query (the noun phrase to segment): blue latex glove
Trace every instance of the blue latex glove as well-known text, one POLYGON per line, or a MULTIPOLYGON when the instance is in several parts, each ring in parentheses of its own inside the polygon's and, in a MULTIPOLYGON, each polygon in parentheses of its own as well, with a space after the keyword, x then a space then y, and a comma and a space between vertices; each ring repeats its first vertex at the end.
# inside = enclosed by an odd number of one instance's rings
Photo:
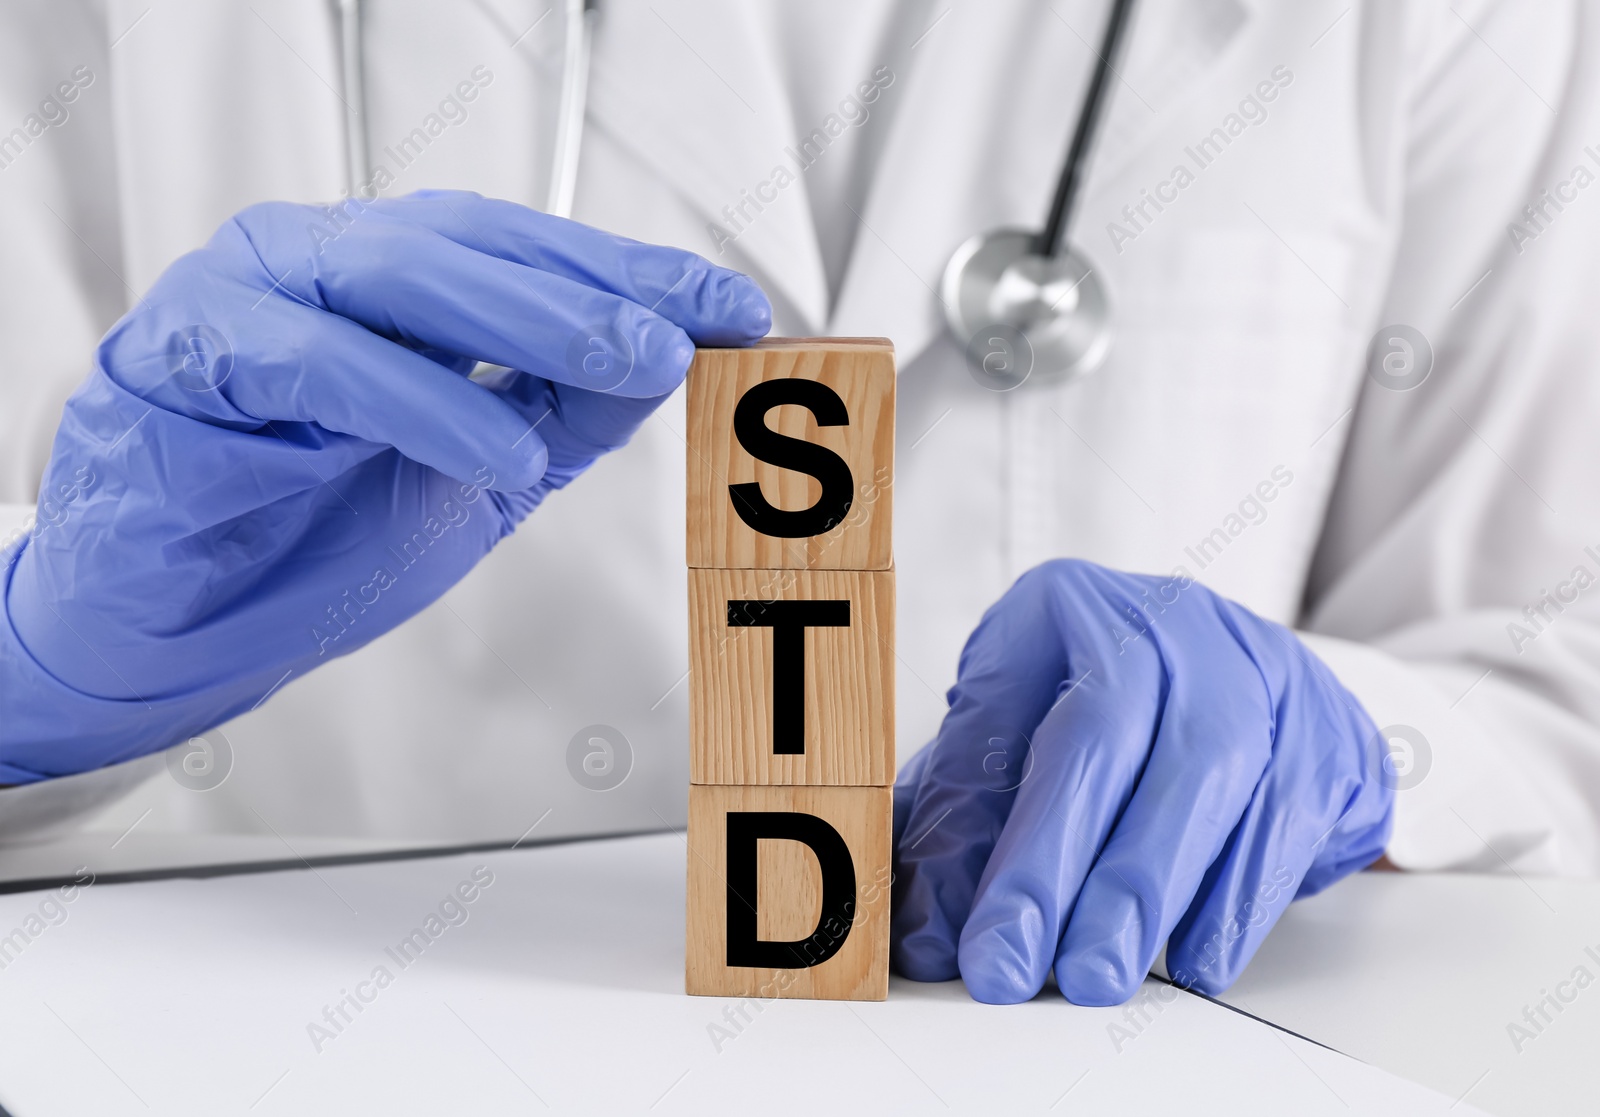
POLYGON ((991 1003, 1018 1003, 1039 993, 1052 969, 1065 997, 1085 1006, 1118 1004, 1134 994, 1166 943, 1168 973, 1180 984, 1213 994, 1231 985, 1293 897, 1317 891, 1380 857, 1389 833, 1393 793, 1379 766, 1388 752, 1363 708, 1292 633, 1182 577, 1167 579, 1116 573, 1085 562, 1061 559, 1029 571, 988 611, 964 649, 946 717, 934 742, 908 764, 895 790, 896 883, 893 910, 893 960, 900 973, 919 980, 963 979, 974 998, 991 1003))
POLYGON ((224 225, 205 248, 179 259, 102 341, 92 374, 67 403, 41 489, 40 527, 4 570, 7 624, 0 624, 0 783, 16 783, 89 769, 163 748, 250 708, 282 683, 380 636, 440 597, 544 498, 625 441, 685 375, 695 345, 748 345, 768 331, 771 306, 754 282, 684 251, 634 242, 474 193, 429 192, 336 211, 278 203, 251 207, 224 225), (515 369, 485 385, 466 377, 479 361, 515 369))

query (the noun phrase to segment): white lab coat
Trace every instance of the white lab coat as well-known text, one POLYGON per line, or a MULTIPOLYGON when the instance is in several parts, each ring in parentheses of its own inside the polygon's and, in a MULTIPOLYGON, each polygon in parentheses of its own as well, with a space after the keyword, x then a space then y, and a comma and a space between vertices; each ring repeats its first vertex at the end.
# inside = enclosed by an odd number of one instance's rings
MULTIPOLYGON (((1041 220, 1109 4, 1098 0, 810 5, 812 38, 779 27, 771 3, 610 0, 601 14, 575 216, 636 238, 677 244, 754 274, 774 299, 777 333, 891 336, 901 367, 896 511, 900 756, 907 757, 936 730, 962 641, 985 607, 1031 564, 1066 554, 1145 573, 1183 570, 1268 617, 1297 626, 1379 721, 1418 729, 1430 754, 1399 798, 1391 857, 1404 866, 1600 873, 1600 588, 1573 590, 1576 567, 1600 578, 1596 351, 1600 187, 1573 181, 1600 168, 1600 5, 1578 0, 1327 0, 1141 0, 1074 231, 1111 293, 1118 339, 1105 369, 1085 383, 996 394, 976 385, 942 328, 934 290, 948 253, 978 229, 1041 220), (836 163, 802 174, 718 252, 726 214, 879 65, 895 75, 836 163), (1365 352, 1379 326, 1420 329, 1438 358, 1428 380, 1401 394, 1367 378, 1365 352), (1526 640, 1510 629, 1545 590, 1577 596, 1526 640), (1547 188, 1566 199, 1536 219, 1522 213, 1547 188)), ((617 453, 543 507, 440 604, 358 654, 288 684, 261 708, 225 727, 236 761, 224 785, 200 794, 158 777, 119 808, 155 827, 462 841, 681 824, 687 783, 682 397, 617 453), (636 754, 626 783, 595 793, 568 775, 568 739, 595 722, 620 729, 636 754)), ((337 25, 325 0, 25 0, 0 9, 0 130, 10 129, 80 65, 96 76, 70 109, 0 174, 0 500, 30 503, 62 400, 85 372, 95 340, 167 264, 240 207, 262 199, 333 200, 346 189, 337 25)), ((494 75, 477 100, 384 190, 454 186, 540 205, 551 147, 562 16, 539 0, 367 0, 364 43, 370 150, 376 166, 478 65, 494 75)))

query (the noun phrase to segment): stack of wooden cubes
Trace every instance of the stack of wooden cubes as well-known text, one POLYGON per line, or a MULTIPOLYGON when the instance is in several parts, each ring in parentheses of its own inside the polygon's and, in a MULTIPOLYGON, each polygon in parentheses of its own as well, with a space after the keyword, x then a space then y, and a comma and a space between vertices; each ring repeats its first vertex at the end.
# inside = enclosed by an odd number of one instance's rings
POLYGON ((895 373, 893 347, 883 339, 770 339, 750 349, 700 349, 689 374, 687 403, 691 781, 688 838, 687 991, 702 995, 880 1000, 887 994, 894 750, 895 608, 892 533, 895 373))

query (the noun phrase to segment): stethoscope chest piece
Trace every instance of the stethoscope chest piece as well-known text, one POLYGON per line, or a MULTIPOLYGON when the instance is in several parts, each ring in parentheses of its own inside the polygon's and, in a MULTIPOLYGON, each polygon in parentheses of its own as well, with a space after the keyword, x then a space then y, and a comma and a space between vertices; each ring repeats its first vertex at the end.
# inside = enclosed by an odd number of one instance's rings
POLYGON ((940 294, 948 326, 957 340, 965 343, 967 359, 976 379, 993 390, 1008 390, 1027 382, 1038 385, 1063 383, 1091 373, 1102 364, 1111 346, 1112 332, 1107 296, 1093 266, 1070 245, 1053 257, 1037 253, 1037 233, 1019 229, 998 229, 973 236, 954 253, 944 271, 940 294))

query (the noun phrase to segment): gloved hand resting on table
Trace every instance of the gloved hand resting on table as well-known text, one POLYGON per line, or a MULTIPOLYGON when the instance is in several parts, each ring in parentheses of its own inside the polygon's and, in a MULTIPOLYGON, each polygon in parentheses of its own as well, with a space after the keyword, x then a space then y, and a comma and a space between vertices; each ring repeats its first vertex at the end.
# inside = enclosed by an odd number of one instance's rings
POLYGON ((204 248, 179 259, 101 342, 92 374, 67 403, 42 485, 41 527, 3 571, 5 617, 0 619, 0 784, 83 771, 165 747, 250 708, 280 683, 382 635, 445 593, 547 496, 624 442, 684 377, 695 345, 747 345, 767 333, 771 308, 754 281, 680 250, 637 243, 515 205, 462 192, 431 192, 328 211, 277 202, 248 208, 224 225, 204 248), (479 361, 517 370, 481 384, 467 377, 479 361))
POLYGON ((1118 1004, 1134 994, 1165 944, 1167 971, 1178 984, 1215 994, 1234 981, 1291 900, 1317 891, 1380 857, 1389 833, 1394 792, 1381 773, 1388 749, 1364 709, 1291 632, 1181 576, 1168 579, 1116 573, 1083 561, 1058 560, 1028 572, 987 612, 963 651, 947 715, 935 740, 906 766, 895 789, 896 874, 891 957, 899 972, 921 981, 962 978, 975 999, 1010 1004, 1035 997, 1052 971, 1065 997, 1086 1006, 1118 1004))

